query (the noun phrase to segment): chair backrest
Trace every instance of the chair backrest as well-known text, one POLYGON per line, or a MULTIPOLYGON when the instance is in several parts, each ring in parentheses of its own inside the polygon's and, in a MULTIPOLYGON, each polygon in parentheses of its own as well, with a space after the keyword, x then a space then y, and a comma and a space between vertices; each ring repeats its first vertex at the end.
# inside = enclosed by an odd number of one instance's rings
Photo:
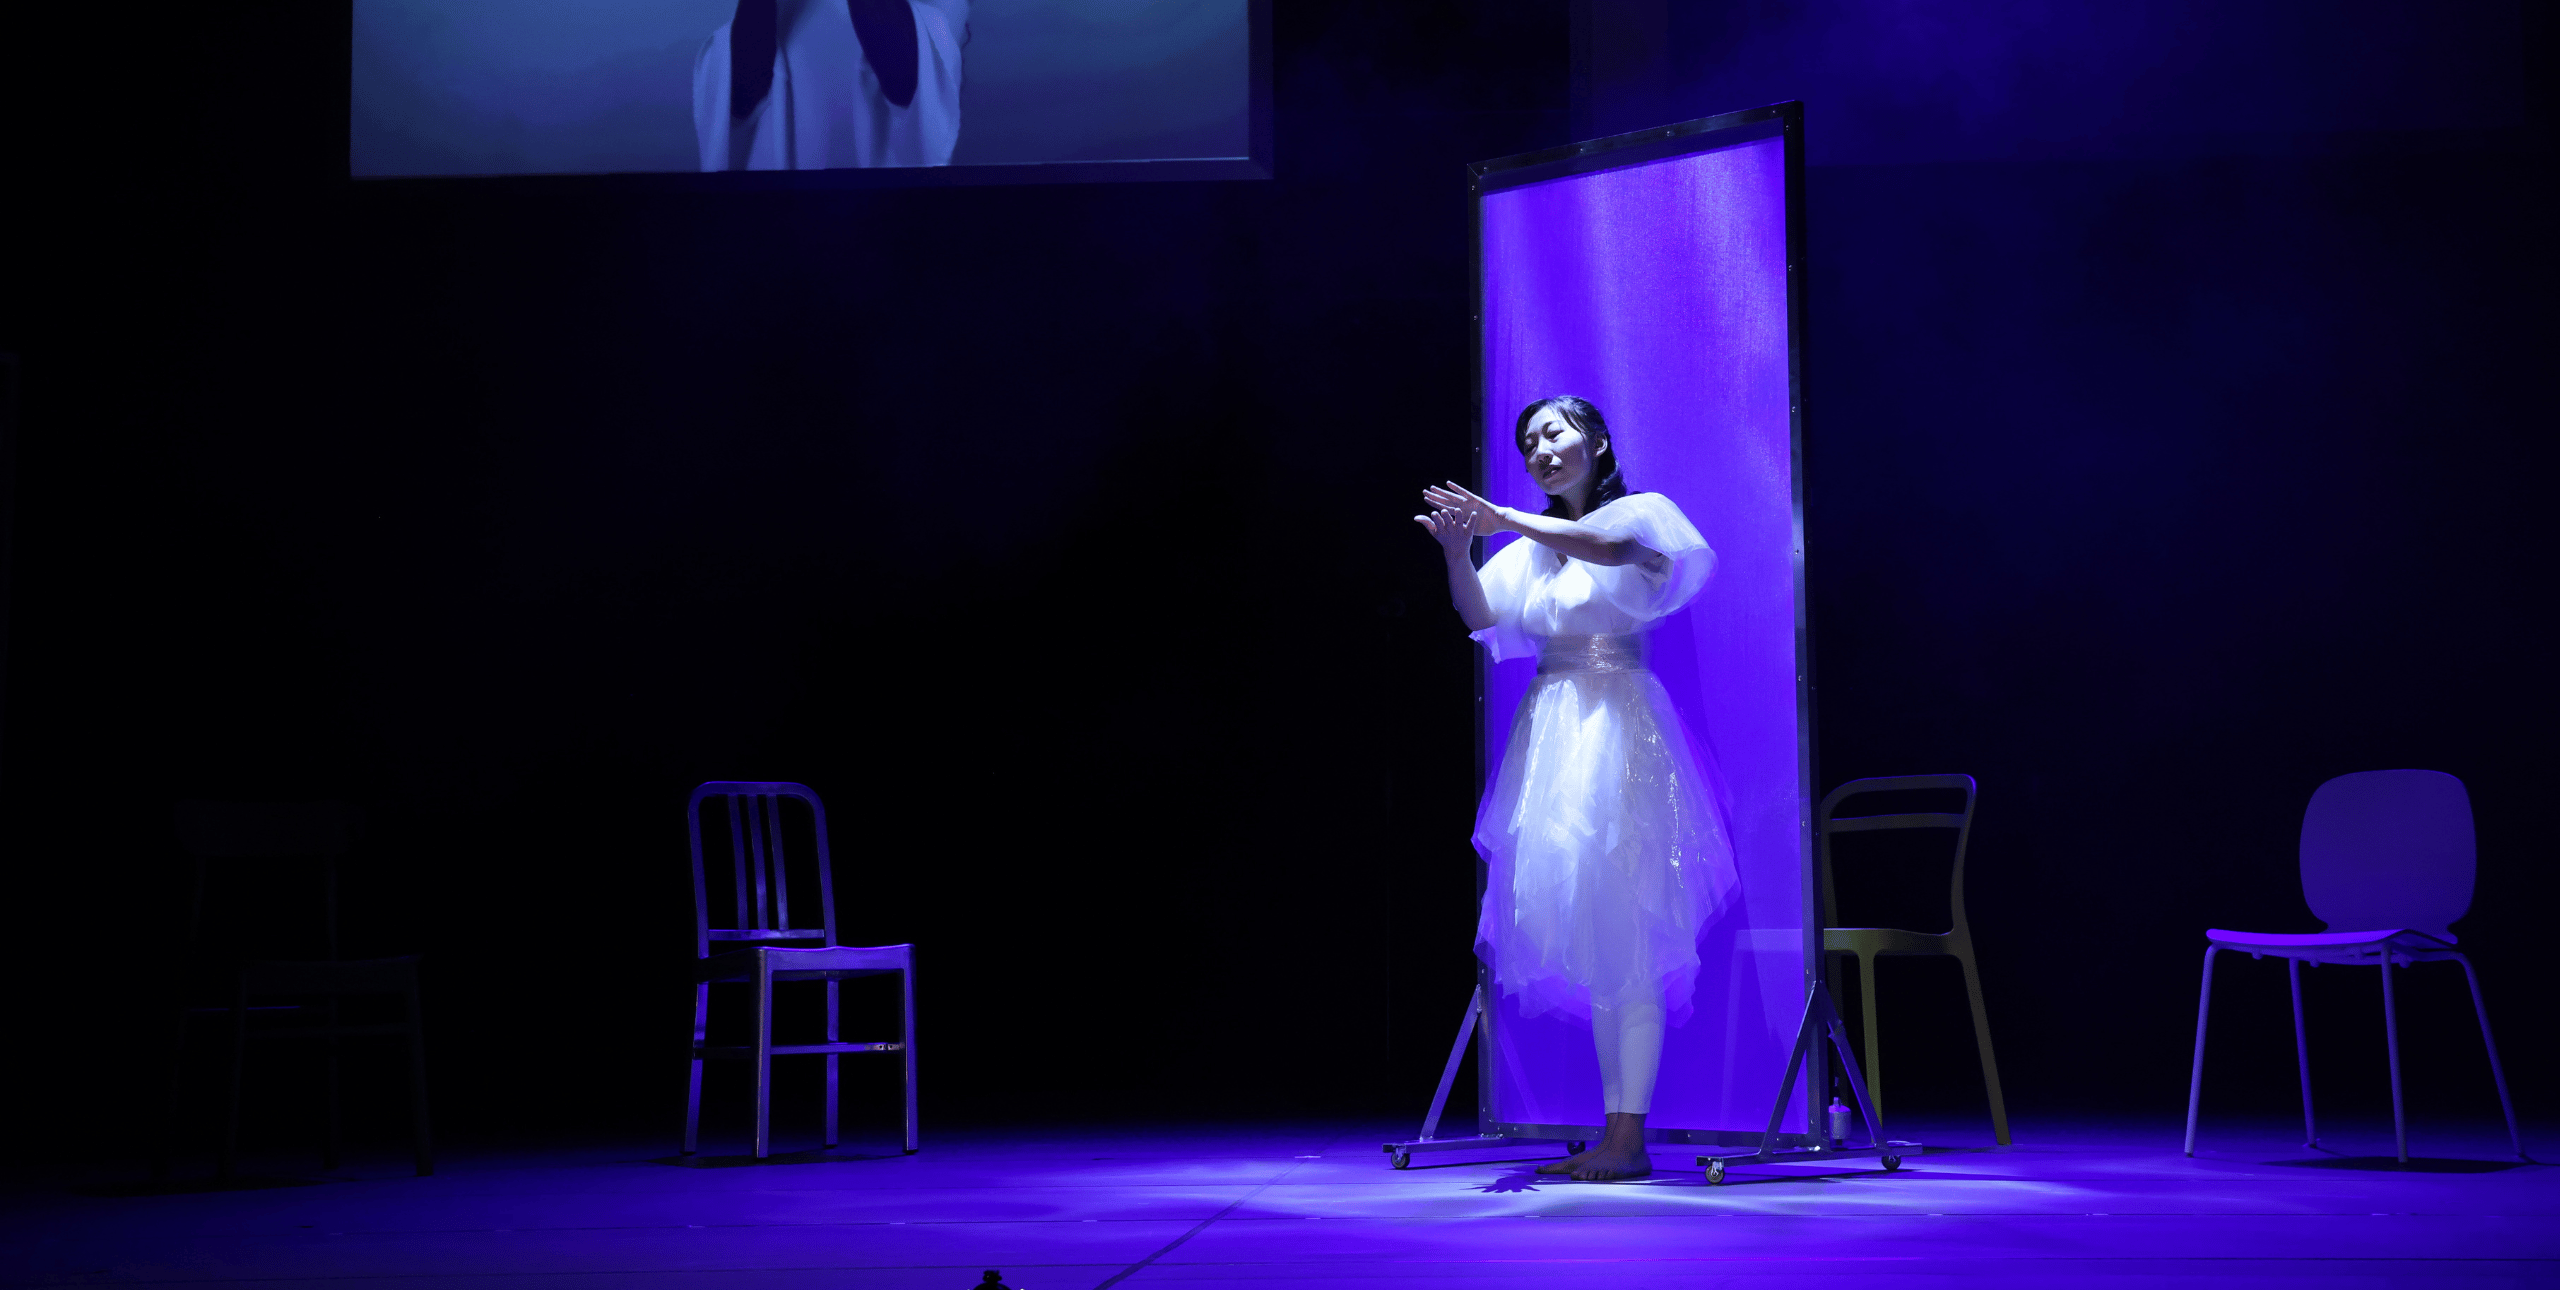
POLYGON ((191 800, 178 803, 173 816, 179 848, 195 861, 186 940, 191 947, 201 941, 208 871, 211 862, 318 861, 321 874, 321 913, 327 956, 334 960, 339 954, 338 865, 351 848, 360 819, 358 808, 339 802, 237 802, 191 800))
POLYGON ((1954 933, 1969 933, 1963 897, 1965 859, 1978 788, 1973 777, 1962 773, 1864 778, 1845 782, 1826 795, 1816 811, 1816 825, 1822 926, 1837 926, 1837 904, 1833 875, 1832 839, 1835 835, 1855 832, 1934 828, 1955 830, 1956 836, 1950 883, 1949 907, 1954 933), (1927 790, 1960 790, 1964 795, 1962 812, 1908 812, 1867 816, 1838 816, 1841 803, 1862 795, 1927 790))
POLYGON ((2300 841, 2300 879, 2307 905, 2333 932, 2408 928, 2451 940, 2450 925, 2469 912, 2476 872, 2476 845, 2470 804, 2463 783, 2450 774, 2425 770, 2387 770, 2355 773, 2333 778, 2316 789, 2305 812, 2300 841))
POLYGON ((181 848, 199 859, 319 858, 343 856, 351 845, 358 817, 355 807, 335 802, 241 802, 187 801, 179 803, 174 814, 181 848))
POLYGON ((837 944, 825 811, 815 792, 798 783, 713 781, 695 788, 687 804, 688 834, 691 848, 698 956, 709 957, 716 942, 837 944), (795 866, 788 854, 783 803, 793 799, 806 805, 814 831, 809 852, 795 866), (714 803, 715 840, 725 833, 730 862, 707 880, 704 837, 706 801, 714 803), (796 885, 804 895, 795 921, 791 897, 796 885), (806 894, 814 884, 817 909, 809 909, 806 894))

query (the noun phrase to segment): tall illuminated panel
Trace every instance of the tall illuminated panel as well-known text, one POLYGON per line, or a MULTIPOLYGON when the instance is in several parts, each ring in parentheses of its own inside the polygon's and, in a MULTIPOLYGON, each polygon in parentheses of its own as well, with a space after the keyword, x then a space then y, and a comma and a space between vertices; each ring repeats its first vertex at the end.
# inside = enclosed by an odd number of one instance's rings
MULTIPOLYGON (((1706 591, 1653 632, 1651 662, 1704 756, 1720 769, 1720 791, 1742 878, 1740 896, 1704 934, 1693 1016, 1670 1031, 1650 1123, 1668 1141, 1713 1142, 1765 1126, 1818 961, 1810 895, 1811 718, 1801 521, 1796 372, 1801 133, 1798 106, 1790 103, 1474 166, 1480 287, 1480 480, 1494 502, 1538 511, 1547 501, 1525 474, 1513 436, 1516 413, 1536 397, 1577 393, 1603 409, 1630 489, 1667 494, 1700 529, 1719 557, 1706 591)), ((1589 1023, 1554 1014, 1526 1019, 1485 973, 1488 1012, 1479 1068, 1482 1131, 1522 1137, 1585 1137, 1603 1122, 1589 1023)), ((1524 660, 1483 665, 1481 738, 1485 766, 1494 764, 1534 665, 1524 660)), ((1805 1128, 1801 1084, 1786 1127, 1805 1128)))

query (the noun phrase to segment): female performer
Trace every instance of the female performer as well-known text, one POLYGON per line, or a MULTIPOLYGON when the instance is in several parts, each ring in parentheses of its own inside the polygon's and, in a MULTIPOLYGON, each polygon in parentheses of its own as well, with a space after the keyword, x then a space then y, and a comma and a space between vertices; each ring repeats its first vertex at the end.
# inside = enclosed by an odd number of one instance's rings
POLYGON ((1691 746, 1660 682, 1644 667, 1643 632, 1690 601, 1710 577, 1715 555, 1677 507, 1659 494, 1627 492, 1601 412, 1585 399, 1560 395, 1529 404, 1514 431, 1528 472, 1552 501, 1540 516, 1494 505, 1454 483, 1424 490, 1433 513, 1415 518, 1443 547, 1453 602, 1472 634, 1497 660, 1536 655, 1537 676, 1518 708, 1501 765, 1482 802, 1473 841, 1491 868, 1476 941, 1503 991, 1520 996, 1523 1016, 1559 1011, 1592 1021, 1603 1087, 1606 1133, 1593 1148, 1538 1170, 1592 1180, 1639 1177, 1651 1172, 1642 1131, 1659 1067, 1665 1025, 1687 1020, 1698 967, 1697 936, 1725 905, 1738 880, 1730 843, 1691 746), (1468 554, 1471 539, 1508 530, 1523 535, 1476 570, 1468 554))

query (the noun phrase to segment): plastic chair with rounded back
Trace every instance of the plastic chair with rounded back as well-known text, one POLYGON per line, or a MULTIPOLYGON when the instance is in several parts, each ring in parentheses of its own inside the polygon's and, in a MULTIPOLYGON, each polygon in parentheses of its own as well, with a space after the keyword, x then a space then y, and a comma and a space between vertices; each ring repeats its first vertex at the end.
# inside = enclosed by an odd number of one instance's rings
POLYGON ((2382 966, 2382 996, 2397 1158, 2408 1160, 2392 967, 2435 961, 2455 961, 2465 971, 2488 1060, 2516 1155, 2523 1157, 2521 1138, 2474 971, 2449 928, 2469 912, 2477 866, 2471 807, 2463 784, 2452 775, 2426 770, 2384 770, 2349 774, 2329 780, 2315 791, 2306 810, 2299 843, 2299 873, 2306 904, 2328 929, 2320 933, 2288 934, 2208 929, 2190 1088, 2184 1152, 2193 1156, 2215 956, 2227 950, 2287 960, 2307 1147, 2319 1145, 2312 1105, 2299 971, 2303 963, 2382 966))
POLYGON ((1871 1102, 1881 1118, 1883 1102, 1874 960, 1883 956, 1946 956, 1958 960, 1965 984, 1996 1142, 2006 1147, 2011 1141, 1964 901, 1965 858, 1976 799, 1976 781, 1967 774, 1941 774, 1858 779, 1841 784, 1824 798, 1816 814, 1823 955, 1847 954, 1857 959, 1866 1060, 1864 1079, 1871 1102), (1830 926, 1837 918, 1834 877, 1833 837, 1846 833, 1907 829, 1946 829, 1956 832, 1949 893, 1951 924, 1949 932, 1933 934, 1890 928, 1854 928, 1830 926), (1962 813, 1908 812, 1852 817, 1835 815, 1842 803, 1861 795, 1955 789, 1965 794, 1962 813))

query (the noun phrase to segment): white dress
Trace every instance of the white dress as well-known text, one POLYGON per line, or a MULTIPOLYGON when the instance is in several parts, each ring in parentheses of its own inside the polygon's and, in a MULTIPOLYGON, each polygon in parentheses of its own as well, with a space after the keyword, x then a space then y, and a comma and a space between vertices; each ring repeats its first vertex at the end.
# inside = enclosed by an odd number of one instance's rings
POLYGON ((1583 516, 1584 524, 1637 541, 1659 554, 1643 564, 1603 567, 1570 558, 1523 536, 1491 557, 1479 575, 1497 624, 1474 634, 1498 660, 1537 655, 1541 671, 1521 700, 1501 762, 1480 809, 1473 841, 1491 869, 1476 940, 1504 992, 1520 995, 1524 1016, 1660 1002, 1674 1025, 1687 1018, 1698 967, 1697 936, 1727 904, 1739 880, 1728 835, 1695 752, 1658 678, 1640 666, 1634 638, 1695 598, 1713 570, 1715 554, 1676 506, 1658 493, 1623 496, 1583 516))
POLYGON ((694 116, 703 171, 928 166, 949 165, 959 137, 963 54, 969 22, 969 0, 910 0, 918 42, 917 87, 904 108, 889 101, 864 53, 845 0, 778 0, 773 77, 770 91, 744 121, 732 118, 730 24, 721 25, 696 58, 693 77, 694 116))

